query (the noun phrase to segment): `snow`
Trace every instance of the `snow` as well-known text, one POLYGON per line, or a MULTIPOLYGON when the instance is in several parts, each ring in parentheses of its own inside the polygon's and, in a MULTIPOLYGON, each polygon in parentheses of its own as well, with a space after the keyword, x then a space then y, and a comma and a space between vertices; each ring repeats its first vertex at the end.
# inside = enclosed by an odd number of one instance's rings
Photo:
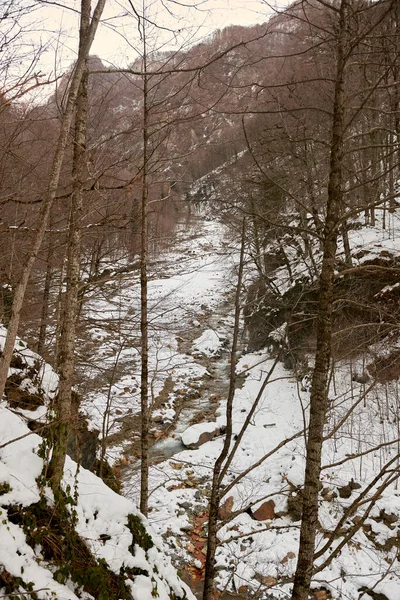
POLYGON ((1 432, 0 443, 2 447, 0 451, 0 482, 10 484, 11 491, 1 495, 1 505, 12 504, 19 504, 26 506, 38 501, 40 497, 36 479, 40 474, 43 466, 42 460, 37 456, 36 452, 42 440, 39 436, 30 432, 19 416, 9 411, 4 405, 0 405, 0 414, 1 432), (5 445, 9 442, 27 434, 29 434, 21 440, 5 445))
MULTIPOLYGON (((159 596, 166 599, 170 589, 183 589, 166 553, 182 568, 189 565, 200 572, 205 564, 200 552, 193 551, 196 520, 206 514, 213 467, 225 441, 222 434, 194 449, 183 448, 197 443, 202 433, 211 433, 225 425, 226 393, 215 399, 214 413, 210 416, 210 397, 215 387, 227 376, 225 366, 229 366, 225 344, 232 322, 231 305, 226 302, 234 286, 233 268, 238 257, 224 238, 221 224, 209 220, 181 236, 174 250, 159 258, 152 267, 149 289, 151 333, 150 350, 153 414, 163 425, 171 423, 175 438, 160 439, 154 447, 164 454, 150 469, 150 520, 157 546, 145 552, 137 547, 134 557, 128 550, 132 539, 126 525, 128 513, 137 515, 138 470, 134 459, 124 472, 124 498, 113 494, 95 476, 67 460, 65 484, 78 489, 77 529, 97 556, 105 559, 116 573, 123 564, 150 570, 153 580, 140 575, 130 584, 136 600, 151 600, 154 582, 160 579, 159 596), (197 416, 202 414, 202 422, 190 422, 197 399, 186 416, 179 413, 179 403, 206 381, 208 388, 199 400, 197 416), (159 394, 164 393, 162 405, 156 405, 159 394), (192 233, 196 242, 185 238, 192 233)), ((257 397, 258 403, 224 477, 225 492, 221 502, 232 496, 234 515, 225 523, 219 522, 216 583, 220 589, 245 585, 256 592, 267 576, 278 580, 272 587, 275 599, 288 598, 292 586, 279 580, 293 576, 297 558, 300 522, 288 515, 288 499, 293 499, 304 480, 305 454, 305 429, 308 417, 310 368, 298 378, 272 357, 269 349, 248 353, 244 348, 236 366, 238 377, 233 406, 233 448, 257 397), (266 499, 275 501, 275 518, 271 521, 256 521, 251 515, 266 499), (269 383, 260 391, 268 373, 269 383)), ((375 383, 364 397, 368 385, 351 380, 354 373, 364 373, 369 358, 350 357, 337 362, 329 393, 330 402, 323 453, 322 487, 335 493, 329 501, 320 496, 317 550, 324 548, 328 536, 349 507, 388 460, 396 457, 398 432, 398 381, 375 383), (346 499, 340 498, 339 491, 352 480, 361 485, 346 499)), ((88 377, 111 371, 117 360, 120 369, 114 378, 92 390, 86 395, 85 406, 93 427, 99 427, 108 395, 112 400, 112 433, 119 430, 123 418, 139 412, 138 281, 134 276, 125 279, 120 297, 111 287, 109 297, 89 302, 87 312, 98 321, 91 341, 97 340, 96 365, 88 367, 88 377), (120 323, 119 330, 107 326, 106 319, 120 323)), ((313 586, 329 589, 334 599, 358 600, 363 585, 394 600, 400 599, 400 575, 396 560, 397 546, 389 541, 398 535, 400 516, 400 494, 395 481, 380 492, 368 517, 331 563, 317 572, 313 586), (392 514, 398 520, 389 526, 381 515, 392 514)), ((41 438, 34 434, 0 450, 0 481, 9 482, 13 489, 1 497, 8 503, 30 503, 39 497, 35 479, 42 468, 36 453, 41 438)), ((378 226, 350 230, 350 239, 357 256, 355 266, 382 255, 382 251, 399 252, 399 241, 378 226)), ((353 510, 332 544, 316 562, 321 567, 357 517, 362 517, 367 503, 353 510)), ((21 418, 1 406, 0 418, 12 438, 27 430, 21 418)), ((310 266, 295 257, 295 248, 290 249, 294 277, 315 277, 310 266)), ((39 560, 25 547, 18 531, 11 528, 25 561, 30 565, 39 560)), ((108 450, 113 462, 127 449, 128 440, 120 440, 108 450)), ((291 286, 283 268, 276 271, 275 285, 283 292, 291 286)), ((369 350, 371 358, 387 354, 392 348, 378 341, 369 350)), ((270 336, 274 341, 285 344, 286 326, 281 324, 270 336)), ((50 372, 41 381, 50 397, 56 381, 50 372)), ((37 572, 33 580, 39 585, 54 585, 37 572)), ((377 491, 377 483, 366 496, 371 499, 377 491)), ((312 356, 304 356, 305 363, 312 364, 312 356)), ((392 291, 385 287, 381 293, 392 291)))
MULTIPOLYGON (((248 513, 240 514, 219 529, 218 535, 220 542, 217 552, 217 584, 221 590, 235 581, 236 590, 243 584, 257 590, 262 577, 292 577, 296 564, 299 536, 299 521, 293 521, 287 514, 287 500, 304 482, 305 452, 303 430, 307 422, 307 409, 309 401, 309 380, 305 376, 300 382, 278 362, 273 372, 229 468, 224 483, 230 487, 222 501, 233 495, 234 511, 251 505, 254 511, 266 499, 274 499, 276 517, 270 524, 254 521, 248 513)), ((330 389, 331 407, 327 429, 327 434, 352 406, 354 415, 324 446, 322 484, 336 492, 352 479, 362 486, 347 500, 337 497, 330 501, 320 500, 320 526, 326 531, 333 530, 345 510, 378 472, 386 458, 385 451, 378 451, 331 468, 329 464, 340 461, 352 454, 371 448, 382 440, 381 399, 386 393, 384 386, 377 385, 368 396, 368 402, 355 405, 355 400, 363 394, 366 386, 351 381, 352 373, 365 367, 353 359, 351 367, 347 361, 337 365, 335 377, 330 389)), ((151 470, 152 495, 150 516, 154 526, 170 545, 171 551, 201 570, 203 563, 191 550, 190 515, 197 515, 206 510, 212 467, 225 439, 221 436, 205 443, 196 449, 181 451, 151 470), (181 505, 187 503, 191 508, 182 515, 181 505), (175 539, 181 540, 182 548, 176 548, 175 539), (197 497, 193 493, 193 485, 200 493, 197 497)), ((363 585, 387 595, 388 600, 397 600, 400 596, 400 579, 395 567, 389 570, 386 580, 380 581, 395 555, 395 549, 380 553, 361 527, 334 561, 317 574, 313 587, 330 589, 333 597, 357 600, 363 585)), ((274 365, 268 351, 243 354, 237 365, 237 372, 245 378, 235 393, 233 413, 233 434, 238 436, 266 375, 274 365)), ((394 484, 384 490, 366 522, 371 528, 377 543, 384 544, 387 539, 396 535, 397 523, 394 531, 378 520, 384 506, 400 518, 399 495, 394 484)), ((387 234, 377 227, 351 232, 353 244, 370 250, 372 256, 381 252, 383 248, 399 248, 398 241, 390 240, 387 234)), ((201 326, 206 328, 194 340, 192 349, 216 361, 220 346, 216 329, 207 328, 207 320, 202 319, 201 326)), ((215 425, 205 418, 203 422, 190 426, 182 435, 183 444, 196 444, 201 433, 214 431, 215 425)), ((273 585, 274 598, 286 598, 290 593, 290 584, 273 585)), ((397 425, 385 419, 385 440, 397 439, 397 425)), ((310 267, 296 262, 292 269, 297 276, 310 275, 310 267)), ((285 342, 286 326, 282 325, 270 335, 276 341, 285 342)), ((274 282, 282 291, 288 288, 288 280, 283 271, 274 282)), ((325 544, 326 539, 321 531, 317 540, 317 550, 325 544)), ((225 400, 221 397, 218 412, 224 416, 225 400)), ((388 385, 390 398, 395 398, 396 390, 388 385)), ((318 565, 328 558, 329 552, 319 559, 318 565)), ((342 540, 339 535, 333 547, 342 540)))
MULTIPOLYGON (((173 422, 182 391, 207 374, 207 369, 194 358, 181 349, 186 343, 187 330, 191 327, 197 328, 202 320, 219 306, 221 299, 232 287, 230 268, 235 264, 236 252, 226 257, 227 242, 224 238, 225 228, 215 220, 205 223, 201 219, 189 227, 186 223, 178 230, 174 249, 156 260, 150 267, 148 293, 150 338, 149 347, 149 378, 151 382, 152 401, 161 393, 169 378, 173 379, 173 389, 169 393, 163 408, 155 408, 154 416, 160 417, 165 424, 173 422)), ((96 327, 89 331, 99 359, 95 365, 88 365, 85 369, 85 379, 103 377, 104 384, 94 390, 84 391, 84 407, 94 429, 102 430, 102 416, 110 398, 110 433, 117 433, 125 416, 138 414, 140 410, 140 376, 139 331, 140 293, 137 274, 124 279, 108 299, 90 301, 86 308, 88 318, 96 320, 96 327), (115 365, 122 374, 109 381, 115 365)))
MULTIPOLYGON (((21 383, 26 385, 31 393, 44 392, 46 399, 53 399, 58 387, 59 377, 50 365, 45 362, 42 357, 29 349, 25 343, 18 336, 15 345, 14 355, 21 360, 25 364, 23 374, 25 374, 27 368, 31 367, 38 368, 36 380, 33 386, 32 376, 27 376, 26 381, 21 383)), ((0 351, 4 350, 3 349, 7 332, 6 328, 0 324, 0 351)), ((9 372, 9 376, 15 373, 21 374, 21 369, 10 368, 9 372)))
POLYGON ((220 350, 224 343, 224 339, 223 341, 215 330, 207 329, 201 334, 201 336, 194 341, 193 346, 194 351, 202 353, 206 356, 218 356, 220 350))
MULTIPOLYGON (((63 482, 64 489, 76 492, 78 500, 74 510, 77 521, 76 529, 96 557, 104 559, 115 573, 119 573, 121 567, 137 567, 148 572, 149 576, 137 576, 133 583, 135 598, 142 600, 153 598, 151 594, 153 588, 152 577, 157 583, 157 589, 160 598, 169 599, 171 589, 181 598, 185 590, 188 600, 195 600, 190 591, 179 579, 166 554, 161 541, 152 531, 147 521, 131 501, 115 493, 91 472, 78 467, 76 463, 67 457, 63 482), (155 545, 147 552, 136 545, 134 554, 128 549, 132 543, 132 536, 127 525, 128 515, 136 515, 153 537, 155 545)), ((1 495, 0 540, 0 564, 15 577, 19 577, 26 583, 32 582, 39 599, 55 598, 71 600, 90 597, 57 582, 49 565, 45 566, 40 554, 40 548, 28 546, 23 529, 9 520, 6 507, 10 505, 28 506, 40 500, 41 495, 36 478, 42 473, 43 461, 36 453, 43 439, 30 432, 20 416, 14 414, 4 406, 0 406, 1 440, 3 446, 0 450, 0 484, 8 483, 12 490, 1 495), (25 434, 31 434, 18 441, 11 441, 25 434), (11 440, 8 446, 3 445, 11 440)), ((52 494, 47 490, 48 503, 52 503, 52 494)))
POLYGON ((201 434, 206 433, 212 433, 216 432, 221 425, 216 423, 208 423, 207 422, 203 423, 196 424, 185 430, 181 435, 181 440, 185 446, 189 446, 198 443, 201 434))

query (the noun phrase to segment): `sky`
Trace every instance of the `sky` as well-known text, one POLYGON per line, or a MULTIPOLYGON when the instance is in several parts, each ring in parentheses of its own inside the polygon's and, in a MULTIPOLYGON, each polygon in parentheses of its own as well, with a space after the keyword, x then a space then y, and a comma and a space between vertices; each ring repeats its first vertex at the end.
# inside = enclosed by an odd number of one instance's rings
MULTIPOLYGON (((196 6, 192 2, 173 0, 150 0, 146 5, 146 14, 151 22, 155 23, 157 27, 152 27, 148 37, 154 42, 154 49, 163 50, 181 46, 186 47, 206 38, 214 31, 230 25, 250 25, 265 22, 274 11, 266 0, 195 0, 196 6)), ((137 57, 137 45, 139 41, 137 22, 132 13, 128 0, 107 0, 104 18, 92 47, 91 54, 96 54, 105 61, 118 66, 125 66, 137 57)), ((63 69, 74 60, 76 54, 78 18, 77 13, 52 5, 48 5, 40 12, 43 16, 45 28, 52 31, 52 40, 45 58, 46 70, 63 69)), ((70 8, 76 9, 80 6, 78 0, 64 0, 70 8)))
MULTIPOLYGON (((136 12, 141 15, 145 11, 147 26, 148 51, 183 50, 206 39, 216 30, 232 25, 252 25, 265 22, 274 12, 274 5, 264 0, 107 0, 103 17, 90 53, 99 56, 107 67, 125 67, 133 63, 141 49, 136 12)), ((40 73, 42 82, 54 81, 64 73, 76 59, 78 42, 80 0, 36 0, 33 4, 28 0, 11 0, 16 6, 25 5, 36 7, 21 18, 19 13, 16 19, 4 19, 5 5, 0 1, 0 89, 10 90, 19 89, 19 81, 40 73)), ((24 95, 24 101, 42 102, 52 91, 55 86, 46 84, 24 95)), ((273 0, 281 10, 289 0, 273 0)))

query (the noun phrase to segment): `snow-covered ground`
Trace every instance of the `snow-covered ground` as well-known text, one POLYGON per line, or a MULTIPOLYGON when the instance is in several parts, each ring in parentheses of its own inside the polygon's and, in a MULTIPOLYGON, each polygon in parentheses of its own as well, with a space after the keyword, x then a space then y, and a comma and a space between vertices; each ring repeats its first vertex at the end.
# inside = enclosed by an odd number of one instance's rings
MULTIPOLYGON (((17 339, 11 374, 22 392, 40 399, 41 405, 31 411, 17 407, 15 413, 4 400, 0 406, 0 598, 17 598, 31 596, 43 600, 56 598, 62 600, 93 599, 94 596, 84 591, 81 584, 73 583, 68 577, 61 577, 61 571, 56 575, 60 565, 51 561, 39 543, 28 543, 27 528, 31 537, 38 536, 41 525, 34 526, 36 516, 40 514, 33 506, 43 502, 43 511, 48 509, 50 517, 44 534, 58 553, 62 551, 56 535, 52 538, 51 520, 58 521, 53 492, 40 481, 44 469, 43 438, 29 429, 27 421, 31 419, 44 423, 43 417, 57 388, 58 378, 55 372, 36 354, 28 349, 23 341, 17 339)), ((163 547, 162 542, 139 512, 133 502, 115 493, 91 472, 80 467, 67 456, 63 485, 66 494, 71 496, 71 520, 68 527, 75 526, 75 530, 96 558, 105 561, 111 571, 119 575, 126 573, 125 583, 135 600, 152 600, 155 594, 164 600, 177 597, 195 600, 189 589, 180 581, 163 547), (137 520, 152 537, 153 547, 146 549, 135 543, 129 522, 132 518, 137 520), (140 575, 131 577, 139 569, 140 575)), ((5 330, 0 328, 0 349, 4 344, 5 330)), ((95 568, 93 562, 88 567, 95 568)))
MULTIPOLYGON (((363 372, 364 362, 354 358, 337 364, 330 391, 331 403, 324 447, 320 523, 316 550, 321 553, 316 565, 322 569, 316 574, 313 588, 331 593, 334 598, 358 599, 361 593, 368 599, 367 588, 392 600, 400 599, 400 570, 397 562, 400 501, 396 478, 398 463, 398 380, 388 383, 352 381, 355 371, 363 372), (332 561, 329 557, 347 535, 348 539, 332 561), (378 489, 382 482, 392 475, 393 481, 378 489), (339 524, 339 529, 330 541, 329 534, 339 524), (368 487, 382 469, 381 477, 368 487)), ((218 535, 220 541, 217 557, 219 587, 248 593, 273 594, 277 598, 288 598, 296 561, 300 526, 298 492, 303 482, 305 460, 304 427, 306 423, 309 392, 309 374, 299 381, 279 363, 274 368, 246 432, 238 445, 225 479, 225 493, 222 500, 225 510, 218 535)), ((157 530, 170 544, 172 554, 177 563, 189 564, 194 588, 201 575, 205 557, 205 528, 212 467, 223 445, 223 436, 217 436, 193 450, 185 450, 153 468, 151 474, 150 519, 157 530)), ((267 351, 244 355, 238 362, 237 371, 245 374, 244 384, 236 391, 234 407, 234 432, 237 436, 273 363, 267 351)), ((353 231, 350 235, 355 254, 361 248, 372 256, 387 250, 396 253, 400 249, 399 240, 377 225, 353 231)), ((186 444, 193 443, 204 433, 212 432, 216 427, 205 420, 203 424, 194 425, 182 435, 186 444)), ((213 354, 216 338, 206 330, 192 347, 213 354)), ((225 403, 222 397, 215 424, 223 429, 225 403)), ((127 482, 127 493, 135 487, 127 482)))
MULTIPOLYGON (((150 394, 153 405, 153 417, 164 424, 170 423, 176 418, 176 406, 181 403, 182 396, 195 387, 197 382, 207 375, 207 368, 194 357, 200 354, 213 355, 224 342, 224 324, 218 322, 218 309, 232 289, 236 251, 228 251, 229 244, 225 229, 219 222, 198 220, 189 226, 182 226, 173 249, 150 265, 148 293, 150 339, 149 344, 150 394), (161 406, 157 406, 156 400, 169 379, 173 384, 161 406), (202 323, 214 322, 214 329, 208 333, 208 343, 204 338, 205 332, 201 336, 202 323)), ((131 278, 110 284, 109 298, 90 302, 86 309, 86 317, 97 323, 90 329, 91 343, 96 349, 95 360, 85 366, 85 381, 96 380, 101 382, 85 394, 84 408, 90 418, 93 427, 101 430, 104 411, 108 401, 110 406, 109 434, 117 433, 125 416, 138 414, 140 409, 140 364, 139 331, 140 292, 138 278, 131 278)), ((121 446, 109 448, 108 456, 111 461, 120 454, 121 446)))
MULTIPOLYGON (((223 445, 227 381, 228 351, 233 308, 230 300, 235 283, 236 248, 228 242, 222 225, 216 221, 198 220, 190 230, 181 230, 177 244, 152 265, 149 289, 153 415, 157 427, 172 424, 166 438, 157 441, 160 452, 150 471, 150 523, 167 545, 167 553, 185 575, 190 587, 197 592, 205 559, 207 507, 213 465, 223 445), (189 395, 192 390, 202 395, 198 401, 189 395)), ((297 378, 272 357, 267 349, 238 356, 238 383, 234 399, 232 459, 224 479, 217 556, 217 586, 250 597, 253 592, 262 598, 288 598, 297 558, 305 451, 304 437, 309 399, 310 369, 297 378), (242 427, 249 415, 247 430, 241 435, 242 427)), ((353 356, 338 361, 330 390, 330 403, 324 449, 316 566, 313 588, 340 600, 400 599, 399 541, 400 493, 397 482, 400 438, 398 378, 384 381, 367 372, 368 359, 353 356)), ((101 429, 103 410, 111 400, 111 433, 121 430, 124 419, 139 412, 139 371, 138 328, 139 294, 138 280, 125 274, 120 281, 110 282, 102 300, 92 300, 86 308, 91 324, 93 360, 84 365, 91 387, 84 404, 93 426, 101 429)), ((390 231, 377 227, 362 227, 349 232, 356 266, 369 258, 400 254, 400 243, 396 236, 397 221, 390 231)), ((124 494, 137 503, 138 476, 136 459, 125 455, 124 494)), ((78 511, 83 534, 97 540, 104 530, 107 512, 94 532, 88 530, 80 512, 99 510, 96 491, 80 492, 91 506, 78 511)), ((130 436, 121 431, 121 439, 110 448, 112 460, 122 455, 130 436)), ((96 542, 107 560, 119 560, 120 550, 96 542)), ((378 342, 369 349, 371 358, 387 354, 388 346, 378 342)), ((276 273, 276 284, 286 290, 288 281, 284 268, 276 273)), ((293 273, 300 276, 313 267, 294 262, 293 273)), ((81 485, 96 485, 88 473, 81 485)), ((286 330, 280 327, 274 338, 283 338, 286 330)), ((36 494, 34 483, 28 487, 36 494)), ((311 365, 311 356, 303 357, 311 365)))

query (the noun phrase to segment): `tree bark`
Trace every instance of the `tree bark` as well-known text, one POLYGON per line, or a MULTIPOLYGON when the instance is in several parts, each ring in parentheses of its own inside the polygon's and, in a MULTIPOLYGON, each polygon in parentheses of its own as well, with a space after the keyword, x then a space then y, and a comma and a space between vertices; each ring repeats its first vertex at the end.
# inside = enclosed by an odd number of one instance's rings
POLYGON ((148 249, 148 156, 149 128, 148 88, 147 65, 147 55, 145 22, 143 21, 143 91, 143 146, 142 169, 141 216, 141 234, 140 267, 141 313, 140 327, 141 335, 141 385, 140 389, 141 403, 141 471, 140 494, 140 510, 146 517, 148 514, 149 474, 149 436, 150 416, 148 392, 149 382, 148 314, 148 280, 147 271, 148 249))
POLYGON ((54 250, 54 240, 52 235, 50 235, 49 243, 46 261, 46 271, 43 294, 41 316, 37 348, 37 352, 40 356, 43 354, 45 346, 49 312, 50 292, 53 276, 53 266, 52 261, 54 250))
POLYGON ((342 203, 342 170, 344 123, 344 78, 346 62, 345 46, 346 42, 346 17, 349 0, 342 0, 340 7, 337 49, 337 64, 334 97, 331 150, 328 189, 327 208, 323 239, 323 256, 322 269, 319 281, 319 294, 317 324, 317 343, 310 398, 310 419, 308 431, 305 478, 303 494, 303 508, 298 559, 294 581, 292 600, 308 600, 314 561, 315 540, 318 522, 318 494, 320 481, 322 446, 328 395, 332 334, 333 291, 335 262, 337 246, 338 228, 342 203))
MULTIPOLYGON (((59 391, 54 405, 55 419, 55 424, 53 428, 53 450, 48 472, 53 492, 56 493, 59 489, 63 474, 68 442, 69 432, 72 425, 72 391, 75 368, 75 341, 80 274, 81 227, 83 204, 83 187, 86 171, 86 138, 88 103, 88 72, 86 59, 85 67, 80 84, 76 103, 74 145, 72 174, 73 190, 71 199, 68 229, 68 241, 66 279, 66 289, 63 309, 63 320, 60 338, 59 351, 59 372, 60 378, 59 391)), ((81 21, 81 39, 84 40, 87 36, 90 24, 90 1, 84 0, 82 4, 81 21)))

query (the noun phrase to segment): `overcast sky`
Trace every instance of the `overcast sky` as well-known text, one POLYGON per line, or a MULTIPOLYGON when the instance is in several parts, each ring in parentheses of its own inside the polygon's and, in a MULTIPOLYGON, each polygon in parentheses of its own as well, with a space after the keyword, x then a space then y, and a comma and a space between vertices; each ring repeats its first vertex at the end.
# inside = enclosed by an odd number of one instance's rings
MULTIPOLYGON (((273 11, 270 4, 265 0, 197 0, 197 7, 190 6, 190 0, 149 0, 146 9, 149 20, 157 24, 159 30, 153 29, 149 38, 154 42, 154 49, 167 49, 175 45, 190 45, 207 37, 216 29, 221 29, 229 25, 249 25, 265 22, 273 11)), ((96 54, 104 60, 119 66, 127 65, 136 58, 139 39, 136 19, 126 13, 130 11, 129 0, 107 0, 104 22, 99 30, 92 48, 92 54, 96 54)), ((45 71, 64 70, 74 59, 76 55, 78 20, 78 13, 50 5, 41 11, 44 29, 52 30, 52 41, 44 59, 41 64, 45 71)), ((78 0, 67 0, 66 4, 71 8, 77 10, 79 6, 78 0)), ((136 1, 134 5, 141 6, 136 1)))
MULTIPOLYGON (((138 32, 138 21, 131 6, 142 16, 144 3, 148 22, 156 25, 147 27, 148 51, 159 50, 184 49, 206 39, 217 29, 222 29, 230 25, 251 25, 265 22, 274 12, 273 5, 265 0, 107 0, 103 18, 91 50, 91 55, 98 55, 107 66, 126 67, 135 60, 142 49, 138 32)), ((19 18, 9 31, 10 20, 0 20, 0 43, 9 38, 10 42, 2 53, 0 67, 0 88, 13 91, 15 82, 26 79, 26 74, 41 73, 43 82, 60 77, 76 59, 78 42, 80 0, 37 0, 32 4, 31 0, 17 0, 33 7, 23 19, 19 18), (20 27, 23 34, 14 36, 20 27), (31 60, 34 55, 39 57, 37 62, 31 60)), ((52 85, 35 89, 24 97, 27 101, 41 102, 51 93, 52 85)), ((288 4, 288 0, 274 0, 281 9, 288 4)), ((5 5, 0 1, 0 18, 5 5)), ((97 0, 92 0, 93 6, 97 0)))

